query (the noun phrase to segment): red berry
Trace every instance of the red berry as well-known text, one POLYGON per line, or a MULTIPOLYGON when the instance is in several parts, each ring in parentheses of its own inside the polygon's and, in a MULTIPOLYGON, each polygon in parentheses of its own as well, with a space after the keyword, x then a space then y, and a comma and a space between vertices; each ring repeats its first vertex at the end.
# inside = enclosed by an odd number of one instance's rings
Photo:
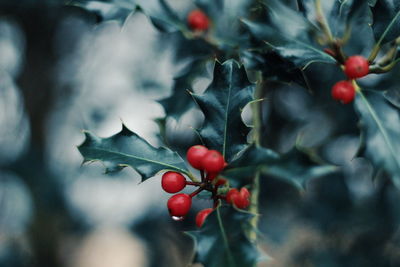
POLYGON ((187 159, 191 166, 194 168, 201 170, 203 169, 202 164, 202 160, 209 150, 205 147, 201 145, 196 145, 191 147, 190 147, 187 152, 187 159))
POLYGON ((247 208, 250 204, 250 195, 249 191, 245 188, 241 188, 240 192, 235 188, 233 188, 227 193, 226 198, 227 202, 233 204, 237 207, 241 209, 247 208))
POLYGON ((238 189, 234 188, 230 189, 226 195, 226 201, 231 204, 233 203, 233 199, 237 197, 239 194, 239 193, 238 189))
POLYGON ((203 158, 201 162, 202 165, 204 170, 209 173, 218 173, 224 168, 225 162, 225 161, 221 153, 215 150, 209 150, 203 158))
POLYGON ((362 77, 366 76, 369 72, 369 63, 367 59, 362 56, 361 56, 355 55, 357 56, 352 56, 347 59, 345 63, 345 66, 344 70, 345 74, 351 79, 361 78, 362 77))
POLYGON ((250 200, 248 198, 238 197, 234 199, 234 203, 238 208, 243 209, 247 208, 250 204, 250 200))
POLYGON ((181 174, 176 172, 172 172, 170 171, 163 174, 161 183, 164 190, 169 193, 176 193, 182 190, 186 185, 186 181, 185 177, 181 174))
POLYGON ((352 83, 348 81, 338 81, 332 88, 331 94, 332 94, 333 99, 340 101, 344 104, 346 104, 352 102, 355 96, 355 89, 352 83))
POLYGON ((191 29, 198 31, 203 31, 208 29, 209 25, 209 20, 206 14, 200 10, 194 10, 190 12, 187 18, 188 23, 191 29))
POLYGON ((248 198, 250 197, 250 193, 247 188, 243 187, 242 187, 240 191, 240 195, 244 197, 244 198, 248 198))
POLYGON ((168 200, 167 205, 169 212, 171 216, 181 217, 186 215, 189 211, 191 207, 192 200, 190 196, 186 194, 180 193, 182 194, 178 194, 174 195, 168 200))
POLYGON ((212 208, 209 208, 199 211, 196 217, 196 224, 198 228, 202 227, 202 224, 203 226, 205 220, 207 217, 213 210, 212 208))

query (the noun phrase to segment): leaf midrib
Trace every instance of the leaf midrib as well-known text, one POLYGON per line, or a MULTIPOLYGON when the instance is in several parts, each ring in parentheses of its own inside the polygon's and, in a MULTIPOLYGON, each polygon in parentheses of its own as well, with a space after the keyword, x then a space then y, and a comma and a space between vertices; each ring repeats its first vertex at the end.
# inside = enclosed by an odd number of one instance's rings
MULTIPOLYGON (((176 167, 176 166, 161 162, 152 160, 145 158, 132 155, 124 153, 111 150, 107 150, 99 148, 95 148, 85 147, 87 148, 82 148, 84 149, 93 150, 111 153, 117 154, 123 156, 130 158, 132 158, 148 162, 152 162, 152 163, 164 166, 174 168, 172 169, 178 170, 186 174, 187 174, 187 171, 183 169, 176 167)), ((96 158, 92 160, 98 160, 102 161, 102 159, 96 158)))
POLYGON ((225 121, 224 130, 223 147, 223 156, 225 159, 226 151, 226 142, 227 136, 228 120, 228 116, 230 104, 230 100, 232 87, 232 81, 233 69, 230 70, 229 85, 228 96, 227 101, 225 113, 225 121))
MULTIPOLYGON (((297 39, 285 36, 283 34, 279 33, 281 36, 289 41, 292 41, 316 53, 322 57, 322 59, 320 60, 316 60, 316 59, 308 61, 308 63, 302 68, 305 69, 310 63, 311 62, 325 62, 329 60, 331 63, 335 62, 333 58, 316 48, 308 44, 297 39)), ((264 40, 265 43, 275 48, 277 48, 282 47, 284 50, 285 48, 281 46, 277 46, 264 40)))
POLYGON ((376 45, 380 45, 394 24, 397 19, 399 18, 400 14, 400 10, 399 10, 389 24, 378 41, 376 45))
POLYGON ((399 170, 400 168, 400 163, 396 156, 396 154, 393 150, 393 148, 390 141, 387 133, 385 129, 381 123, 379 119, 377 114, 365 96, 360 90, 359 93, 362 99, 371 115, 373 119, 377 125, 379 130, 383 136, 385 142, 388 147, 391 154, 395 161, 398 168, 399 170))
POLYGON ((222 237, 225 249, 227 253, 227 256, 229 264, 230 267, 235 267, 236 265, 233 258, 226 233, 225 228, 222 221, 219 209, 218 207, 216 210, 216 214, 219 227, 222 237))

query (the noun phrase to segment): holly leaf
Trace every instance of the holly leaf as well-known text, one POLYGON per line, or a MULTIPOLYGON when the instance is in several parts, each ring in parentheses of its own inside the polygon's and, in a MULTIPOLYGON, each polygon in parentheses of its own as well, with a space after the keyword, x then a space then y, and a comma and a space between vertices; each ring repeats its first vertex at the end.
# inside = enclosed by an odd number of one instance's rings
POLYGON ((245 69, 232 59, 222 64, 216 62, 214 69, 214 73, 212 82, 203 95, 199 95, 193 94, 193 97, 203 113, 205 117, 204 123, 199 133, 203 141, 208 148, 215 149, 221 152, 227 161, 231 160, 235 154, 242 150, 247 144, 247 136, 249 129, 243 122, 241 116, 242 110, 246 104, 253 100, 254 85, 249 82, 245 69))
POLYGON ((373 23, 372 27, 378 44, 384 44, 391 41, 400 36, 400 2, 396 0, 378 0, 375 5, 371 8, 373 16, 373 23))
POLYGON ((296 148, 294 148, 289 152, 281 156, 280 159, 272 164, 267 165, 262 169, 262 173, 273 177, 277 179, 285 181, 293 185, 297 188, 303 190, 306 186, 307 182, 313 179, 319 178, 338 171, 338 167, 331 165, 326 165, 316 162, 310 156, 296 148))
POLYGON ((87 10, 97 14, 104 20, 117 20, 123 23, 129 15, 138 8, 141 11, 150 18, 155 27, 164 32, 184 31, 188 31, 186 23, 180 19, 177 13, 169 6, 165 0, 73 0, 70 4, 79 6, 87 10))
POLYGON ((252 144, 240 153, 228 166, 223 172, 222 175, 232 180, 233 179, 238 181, 243 179, 247 177, 254 177, 255 173, 265 166, 268 166, 275 163, 279 160, 280 156, 275 152, 269 149, 259 146, 252 144))
POLYGON ((360 118, 360 126, 363 137, 361 145, 360 154, 371 160, 377 170, 382 168, 391 175, 394 182, 397 186, 400 186, 400 128, 400 116, 399 109, 387 102, 383 95, 377 92, 370 92, 365 96, 363 92, 359 92, 356 97, 355 106, 357 112, 360 118))
POLYGON ((241 26, 240 17, 246 17, 252 3, 252 1, 244 0, 195 0, 196 5, 206 12, 211 19, 212 22, 212 26, 209 30, 209 32, 215 42, 223 49, 231 49, 239 44, 243 46, 244 42, 248 41, 248 36, 241 31, 241 26))
POLYGON ((195 255, 194 262, 202 263, 206 267, 231 267, 254 266, 259 257, 259 253, 254 245, 249 241, 244 232, 246 228, 250 227, 249 220, 255 215, 235 209, 231 206, 218 206, 207 218, 199 231, 186 232, 195 240, 195 255))
MULTIPOLYGON (((355 19, 362 15, 369 21, 369 17, 365 16, 365 11, 368 11, 368 3, 364 0, 353 0, 339 1, 335 0, 327 1, 319 0, 321 5, 322 11, 327 21, 327 23, 334 37, 342 37, 346 34, 346 30, 350 27, 354 29, 356 23, 358 24, 361 22, 355 19)), ((300 10, 307 18, 310 21, 317 25, 316 21, 318 21, 318 13, 316 7, 316 0, 298 0, 300 10)))
POLYGON ((280 155, 273 151, 253 144, 241 153, 227 168, 222 174, 222 175, 234 180, 236 182, 240 183, 240 181, 249 177, 253 177, 257 171, 261 171, 264 175, 268 175, 278 179, 286 181, 300 189, 304 189, 307 182, 313 179, 325 176, 338 170, 337 166, 327 165, 323 165, 316 162, 308 155, 298 149, 294 149, 284 155, 280 155))
POLYGON ((383 94, 386 99, 393 105, 400 109, 400 89, 396 88, 391 88, 393 89, 385 90, 383 94))
POLYGON ((86 139, 78 148, 84 158, 84 162, 101 161, 106 165, 106 172, 111 172, 118 171, 125 167, 130 166, 140 174, 143 181, 152 177, 161 170, 167 170, 176 171, 188 175, 189 173, 183 160, 177 153, 163 147, 155 148, 142 138, 127 128, 123 125, 122 129, 119 133, 107 138, 101 138, 89 132, 85 132, 86 139))
POLYGON ((320 48, 316 46, 312 37, 317 30, 317 28, 300 13, 286 6, 279 1, 272 0, 270 1, 266 1, 267 10, 269 15, 265 22, 254 22, 247 20, 242 20, 255 38, 263 41, 281 56, 290 61, 297 67, 305 68, 310 64, 314 62, 335 63, 335 59, 321 50, 320 48))
POLYGON ((193 81, 206 73, 205 60, 197 60, 192 62, 187 66, 182 74, 175 78, 174 84, 172 90, 172 94, 168 97, 158 101, 163 107, 165 111, 167 117, 171 117, 175 119, 179 119, 179 117, 193 106, 192 95, 191 97, 190 91, 193 91, 192 86, 193 81))
POLYGON ((252 51, 242 51, 241 58, 247 70, 258 70, 262 71, 263 77, 272 80, 276 80, 282 82, 288 82, 286 83, 294 82, 306 88, 309 88, 308 81, 305 75, 304 71, 297 67, 295 67, 293 63, 283 58, 277 53, 273 51, 264 51, 260 52, 252 51))
POLYGON ((121 23, 125 22, 127 18, 136 8, 136 0, 76 0, 74 1, 70 1, 70 5, 78 6, 96 14, 104 21, 109 20, 116 20, 121 23))
POLYGON ((149 17, 156 28, 163 32, 170 32, 181 31, 185 32, 189 31, 186 24, 179 16, 168 4, 165 0, 137 0, 139 7, 143 12, 145 14, 149 17))

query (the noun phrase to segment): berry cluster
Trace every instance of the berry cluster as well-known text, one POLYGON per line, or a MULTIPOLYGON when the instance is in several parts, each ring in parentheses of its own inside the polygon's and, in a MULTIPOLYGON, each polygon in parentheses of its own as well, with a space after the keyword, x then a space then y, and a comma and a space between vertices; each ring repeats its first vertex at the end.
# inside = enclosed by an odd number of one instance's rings
POLYGON ((354 100, 356 91, 354 86, 352 80, 364 77, 369 73, 369 63, 367 59, 362 56, 357 55, 349 57, 345 62, 344 67, 344 72, 349 79, 350 80, 345 80, 337 82, 332 88, 332 92, 331 92, 333 99, 340 101, 344 104, 350 103, 354 100))
MULTIPOLYGON (((177 220, 182 219, 186 216, 190 209, 192 204, 192 198, 204 190, 211 192, 211 197, 214 202, 214 209, 220 199, 226 200, 227 203, 232 204, 241 209, 247 208, 250 204, 250 192, 244 187, 239 190, 235 188, 229 189, 226 179, 219 177, 219 174, 227 165, 221 153, 215 150, 210 150, 201 145, 196 145, 189 148, 187 152, 187 159, 192 167, 199 170, 201 175, 201 182, 187 181, 184 176, 180 173, 169 171, 163 174, 161 183, 164 190, 169 193, 177 193, 182 190, 188 185, 197 187, 197 189, 190 194, 181 193, 173 195, 168 201, 167 205, 170 215, 177 220), (218 190, 223 186, 226 190, 218 190)), ((197 213, 196 220, 196 225, 201 228, 206 218, 213 210, 213 208, 207 208, 197 213)))

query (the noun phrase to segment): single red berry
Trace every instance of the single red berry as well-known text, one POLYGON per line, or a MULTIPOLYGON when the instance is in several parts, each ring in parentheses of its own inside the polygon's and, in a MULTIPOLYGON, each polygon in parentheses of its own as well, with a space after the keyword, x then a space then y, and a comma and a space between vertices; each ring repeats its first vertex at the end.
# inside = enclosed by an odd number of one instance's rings
POLYGON ((181 193, 179 194, 174 195, 168 200, 167 205, 168 209, 171 216, 181 217, 186 215, 189 211, 191 207, 192 201, 191 197, 190 196, 186 194, 181 193))
POLYGON ((240 191, 240 192, 235 188, 233 188, 227 193, 226 198, 227 202, 233 204, 237 207, 241 209, 247 208, 250 204, 250 193, 246 188, 242 188, 240 191))
POLYGON ((250 193, 247 189, 247 188, 242 187, 239 193, 239 197, 234 198, 234 203, 238 208, 243 209, 247 208, 250 204, 250 193))
POLYGON ((206 14, 200 10, 194 10, 190 12, 187 18, 188 23, 191 29, 195 30, 196 31, 203 31, 208 29, 209 27, 209 20, 206 14))
POLYGON ((207 217, 213 210, 212 208, 209 208, 199 211, 196 217, 196 224, 198 228, 202 227, 203 224, 207 217))
POLYGON ((187 159, 191 166, 196 169, 202 170, 203 168, 202 164, 202 160, 209 150, 204 146, 200 145, 196 145, 191 147, 190 147, 187 152, 187 159))
POLYGON ((215 150, 209 150, 203 158, 201 162, 202 165, 204 170, 208 173, 218 173, 224 168, 225 162, 225 161, 221 153, 215 150))
POLYGON ((234 202, 235 206, 241 209, 243 209, 247 208, 250 204, 250 200, 248 198, 244 198, 240 196, 234 199, 234 202))
POLYGON ((340 101, 344 104, 347 104, 353 101, 355 97, 355 89, 352 83, 348 81, 338 81, 332 88, 331 94, 333 98, 334 99, 340 101))
POLYGON ((176 193, 182 190, 186 185, 186 181, 185 177, 182 174, 175 172, 170 171, 163 174, 161 182, 162 186, 162 187, 166 192, 171 193, 176 193))
POLYGON ((245 198, 249 198, 250 197, 250 193, 247 188, 243 187, 242 187, 240 191, 240 195, 245 198))
POLYGON ((362 56, 356 55, 357 56, 352 56, 350 57, 346 60, 345 65, 344 71, 347 76, 351 79, 361 78, 362 77, 366 76, 369 72, 369 63, 367 59, 362 56))
POLYGON ((234 188, 233 188, 231 189, 230 189, 226 195, 226 200, 228 203, 233 204, 233 199, 237 197, 238 195, 239 197, 239 193, 238 189, 234 188))

